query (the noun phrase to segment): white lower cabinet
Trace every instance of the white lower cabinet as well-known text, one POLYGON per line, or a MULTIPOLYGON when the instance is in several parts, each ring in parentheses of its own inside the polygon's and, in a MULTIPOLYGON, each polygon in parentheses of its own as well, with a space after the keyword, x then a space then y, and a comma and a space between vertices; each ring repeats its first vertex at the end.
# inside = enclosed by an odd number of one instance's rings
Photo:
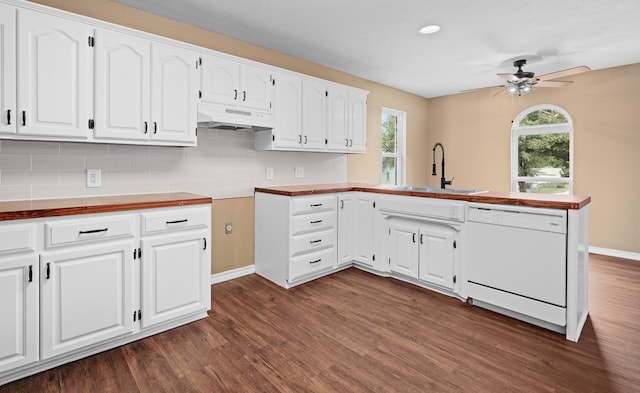
MULTIPOLYGON (((0 315, 3 315, 0 319, 0 375, 4 372, 18 367, 35 363, 38 359, 38 287, 39 283, 37 254, 31 253, 24 255, 7 257, 0 254, 0 315)), ((1 230, 0 235, 4 235, 1 230)))
POLYGON ((374 214, 374 198, 372 194, 359 192, 352 193, 338 193, 338 234, 339 238, 338 245, 338 264, 346 264, 354 262, 368 266, 373 267, 374 261, 373 241, 374 235, 374 226, 373 222, 374 214))
POLYGON ((43 253, 40 258, 41 295, 40 300, 41 322, 41 358, 46 359, 132 332, 133 321, 130 313, 132 309, 132 289, 131 282, 133 271, 133 239, 106 244, 94 245, 43 253))
POLYGON ((210 231, 211 209, 209 204, 195 205, 110 213, 88 214, 0 222, 0 355, 0 385, 83 357, 206 317, 206 311, 211 308, 210 274, 210 231))
POLYGON ((389 271, 402 274, 411 277, 418 277, 418 259, 419 251, 417 243, 418 229, 416 226, 412 226, 402 222, 389 224, 389 237, 387 245, 389 258, 389 271))
POLYGON ((332 194, 292 197, 263 193, 256 193, 255 198, 255 261, 256 273, 286 288, 294 286, 326 274, 336 268, 337 246, 337 228, 336 195, 332 194))
POLYGON ((455 258, 454 251, 457 247, 456 231, 444 225, 421 224, 419 231, 419 262, 418 271, 420 280, 434 284, 452 291, 457 280, 454 271, 455 258))
POLYGON ((209 298, 210 290, 208 247, 207 240, 207 231, 205 229, 183 233, 161 235, 142 240, 141 279, 141 301, 142 305, 141 324, 142 328, 155 325, 189 313, 210 308, 209 298))

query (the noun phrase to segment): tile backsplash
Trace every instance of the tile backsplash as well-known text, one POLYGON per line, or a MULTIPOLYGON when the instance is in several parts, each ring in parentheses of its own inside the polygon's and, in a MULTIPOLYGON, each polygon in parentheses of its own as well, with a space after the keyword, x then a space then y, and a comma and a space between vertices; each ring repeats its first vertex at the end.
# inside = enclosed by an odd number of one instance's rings
POLYGON ((174 147, 31 141, 0 140, 0 201, 104 195, 185 191, 210 196, 215 199, 252 196, 254 187, 299 184, 342 182, 347 180, 347 154, 264 151, 255 151, 254 146, 254 133, 247 132, 201 129, 198 133, 198 147, 174 147), (102 186, 97 188, 86 188, 86 169, 102 169, 102 186), (265 180, 265 167, 274 168, 274 180, 265 180), (294 178, 294 167, 304 167, 304 178, 294 178))

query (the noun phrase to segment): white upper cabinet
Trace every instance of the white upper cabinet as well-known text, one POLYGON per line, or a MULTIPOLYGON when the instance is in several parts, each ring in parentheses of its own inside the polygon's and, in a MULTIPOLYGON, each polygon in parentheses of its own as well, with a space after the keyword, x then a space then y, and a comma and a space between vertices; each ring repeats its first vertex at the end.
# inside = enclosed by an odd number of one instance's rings
POLYGON ((17 130, 16 111, 16 51, 15 44, 16 8, 7 5, 0 4, 0 133, 15 134, 17 130))
POLYGON ((274 101, 275 105, 274 115, 275 117, 275 125, 272 137, 273 147, 282 148, 299 148, 301 144, 302 120, 302 81, 300 77, 286 74, 280 74, 276 76, 275 95, 274 101))
POLYGON ((326 98, 327 94, 326 85, 324 81, 312 79, 303 79, 303 85, 302 108, 302 134, 300 140, 303 147, 311 149, 325 149, 326 104, 326 98))
POLYGON ((349 92, 346 87, 338 85, 331 85, 328 90, 327 133, 327 149, 332 150, 348 150, 350 140, 348 130, 348 100, 349 92))
POLYGON ((196 65, 199 56, 193 52, 161 44, 153 43, 152 48, 152 83, 151 87, 152 95, 151 118, 153 122, 152 140, 175 142, 195 143, 196 139, 197 115, 197 110, 196 106, 198 93, 199 75, 196 65))
POLYGON ((350 88, 340 85, 331 85, 328 90, 328 108, 327 115, 328 119, 327 130, 327 150, 360 153, 364 153, 366 149, 366 92, 350 88))
POLYGON ((90 26, 65 19, 26 10, 21 8, 18 12, 18 84, 20 91, 17 113, 18 135, 35 135, 43 137, 87 138, 91 104, 91 59, 88 41, 93 31, 90 26))
POLYGON ((348 127, 349 133, 349 144, 348 148, 350 152, 359 153, 366 153, 366 133, 367 101, 366 101, 368 92, 352 90, 349 93, 349 108, 348 112, 349 116, 349 123, 348 127))
POLYGON ((95 138, 116 139, 134 141, 149 140, 150 96, 150 41, 106 30, 97 30, 96 35, 96 95, 95 138))
POLYGON ((202 61, 201 98, 203 102, 233 106, 266 112, 271 112, 274 98, 274 85, 273 76, 270 70, 239 63, 231 60, 212 56, 204 56, 202 61))

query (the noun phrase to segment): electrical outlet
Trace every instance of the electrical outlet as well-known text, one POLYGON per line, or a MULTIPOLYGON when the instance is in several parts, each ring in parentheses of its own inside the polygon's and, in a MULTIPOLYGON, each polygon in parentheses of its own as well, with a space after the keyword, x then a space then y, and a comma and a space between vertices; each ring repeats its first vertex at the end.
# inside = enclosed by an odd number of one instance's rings
POLYGON ((101 187, 101 169, 87 169, 87 187, 91 188, 96 187, 101 187))
POLYGON ((297 178, 304 178, 304 167, 295 167, 294 170, 294 177, 297 178))
POLYGON ((265 179, 268 180, 272 180, 274 176, 274 170, 272 167, 269 167, 265 168, 265 179))
POLYGON ((230 223, 225 223, 225 234, 232 234, 232 223, 228 222, 230 223))

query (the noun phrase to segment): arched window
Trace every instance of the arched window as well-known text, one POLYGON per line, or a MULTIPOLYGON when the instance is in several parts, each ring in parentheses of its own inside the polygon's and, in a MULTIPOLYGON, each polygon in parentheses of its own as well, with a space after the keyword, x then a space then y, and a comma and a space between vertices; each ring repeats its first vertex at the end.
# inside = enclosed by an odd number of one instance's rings
POLYGON ((555 194, 573 194, 573 126, 571 118, 565 110, 557 106, 545 104, 528 108, 517 116, 513 123, 512 130, 511 171, 512 184, 511 191, 555 194))

